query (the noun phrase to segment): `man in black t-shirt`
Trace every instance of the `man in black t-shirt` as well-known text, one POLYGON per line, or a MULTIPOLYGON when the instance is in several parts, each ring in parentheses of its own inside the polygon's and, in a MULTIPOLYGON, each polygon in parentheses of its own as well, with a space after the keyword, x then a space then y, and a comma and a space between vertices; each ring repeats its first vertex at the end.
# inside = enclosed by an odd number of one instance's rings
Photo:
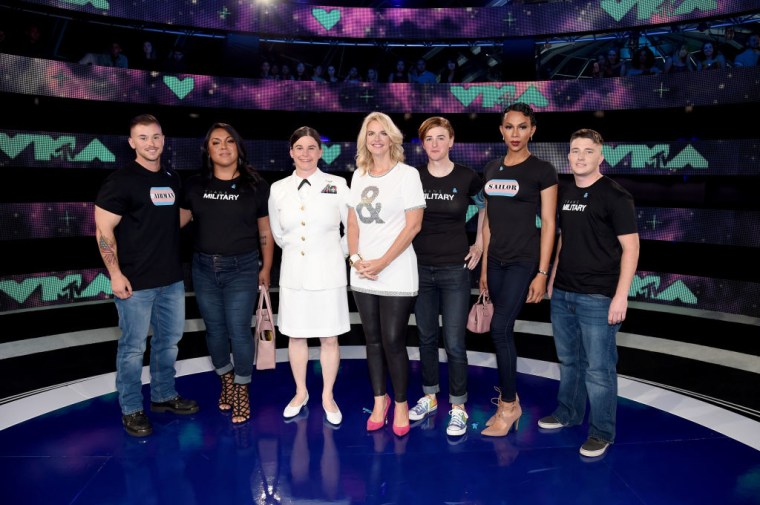
POLYGON ((185 314, 185 293, 180 257, 179 212, 181 181, 174 171, 161 168, 160 159, 164 145, 164 135, 156 118, 150 115, 139 115, 131 121, 129 143, 137 156, 133 163, 111 174, 101 187, 95 202, 96 236, 101 256, 109 273, 122 333, 118 341, 116 365, 116 386, 124 427, 128 434, 139 437, 152 434, 152 426, 143 409, 142 380, 143 359, 150 326, 153 330, 150 355, 150 391, 152 411, 191 414, 199 410, 197 402, 179 397, 175 387, 175 365, 179 341, 183 335, 185 314))
POLYGON ((538 427, 549 430, 581 424, 585 416, 587 399, 589 404, 589 437, 580 449, 580 454, 587 457, 601 457, 615 440, 617 396, 617 362, 616 335, 627 313, 628 295, 638 261, 639 247, 635 209, 632 196, 617 183, 601 174, 600 167, 603 160, 601 135, 594 130, 582 129, 571 135, 569 159, 574 178, 574 182, 560 187, 558 205, 560 235, 555 262, 549 282, 548 293, 551 300, 551 319, 557 353, 560 363, 560 382, 557 407, 551 415, 541 418, 538 427))

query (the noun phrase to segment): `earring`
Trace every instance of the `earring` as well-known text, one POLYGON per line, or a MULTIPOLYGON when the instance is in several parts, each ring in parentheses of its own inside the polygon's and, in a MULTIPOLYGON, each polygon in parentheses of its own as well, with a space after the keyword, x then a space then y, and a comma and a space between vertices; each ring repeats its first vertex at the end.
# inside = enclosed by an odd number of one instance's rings
POLYGON ((533 141, 533 137, 531 134, 530 141, 533 141))

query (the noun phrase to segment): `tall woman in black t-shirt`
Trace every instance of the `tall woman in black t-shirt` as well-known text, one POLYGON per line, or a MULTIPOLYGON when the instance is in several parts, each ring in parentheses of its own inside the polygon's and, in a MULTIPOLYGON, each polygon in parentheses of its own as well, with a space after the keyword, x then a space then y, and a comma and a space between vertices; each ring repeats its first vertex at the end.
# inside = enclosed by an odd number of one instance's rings
POLYGON ((484 169, 486 209, 483 231, 484 252, 480 283, 481 292, 488 292, 494 305, 494 314, 490 328, 495 350, 499 380, 498 397, 494 399, 498 407, 497 413, 486 422, 487 427, 481 434, 488 436, 505 436, 513 426, 517 427, 522 412, 516 390, 516 369, 517 357, 514 338, 514 323, 525 302, 538 303, 544 298, 556 230, 557 173, 551 163, 536 158, 529 152, 528 143, 537 128, 533 109, 526 104, 518 102, 507 107, 502 116, 500 130, 508 151, 504 157, 489 162, 484 169), (540 212, 541 224, 539 229, 536 224, 536 212, 540 212))
POLYGON ((194 226, 194 251, 192 265, 192 279, 197 302, 206 327, 206 340, 214 369, 221 379, 222 387, 217 407, 223 411, 232 411, 232 422, 236 424, 246 422, 250 417, 250 406, 248 389, 252 377, 254 351, 251 330, 251 321, 259 286, 269 287, 274 248, 268 217, 269 185, 249 164, 242 138, 231 125, 216 122, 209 130, 202 145, 202 166, 199 174, 188 178, 181 214, 181 224, 186 224, 192 219, 194 226), (264 260, 259 272, 259 248, 264 260))

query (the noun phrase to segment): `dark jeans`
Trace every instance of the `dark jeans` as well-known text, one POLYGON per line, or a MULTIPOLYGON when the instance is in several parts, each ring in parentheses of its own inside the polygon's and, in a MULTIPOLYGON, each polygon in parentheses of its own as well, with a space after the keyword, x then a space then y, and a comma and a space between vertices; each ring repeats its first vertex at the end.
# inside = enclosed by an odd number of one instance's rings
POLYGON ((223 256, 198 253, 193 254, 192 276, 197 303, 206 327, 206 339, 213 366, 219 375, 235 370, 235 383, 245 384, 250 383, 253 369, 254 349, 252 331, 252 319, 258 292, 258 251, 235 256, 223 256))
POLYGON ((466 325, 470 301, 470 270, 459 264, 451 266, 436 266, 418 265, 419 279, 419 292, 415 305, 415 316, 419 339, 420 360, 422 369, 423 389, 424 394, 434 394, 440 392, 439 379, 439 314, 442 320, 442 331, 449 369, 449 403, 454 404, 464 404, 467 400, 467 371, 468 363, 465 343, 466 325))
POLYGON ((394 392, 394 401, 399 402, 407 401, 408 376, 409 372, 409 360, 406 348, 406 339, 410 315, 415 301, 415 296, 382 296, 352 291, 359 312, 366 340, 366 350, 369 373, 374 396, 382 396, 386 394, 386 366, 390 377, 394 392))
POLYGON ((514 327, 515 321, 524 305, 530 283, 536 273, 537 265, 532 262, 521 262, 503 263, 489 256, 487 264, 487 281, 489 295, 494 306, 494 313, 491 323, 490 331, 494 343, 502 400, 508 402, 514 401, 516 397, 516 369, 517 355, 514 337, 514 327))

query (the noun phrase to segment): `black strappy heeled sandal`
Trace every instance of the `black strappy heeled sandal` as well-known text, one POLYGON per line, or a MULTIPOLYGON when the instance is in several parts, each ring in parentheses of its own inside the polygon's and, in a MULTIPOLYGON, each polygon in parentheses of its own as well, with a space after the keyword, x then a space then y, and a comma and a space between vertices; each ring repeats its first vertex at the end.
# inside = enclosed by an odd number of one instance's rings
POLYGON ((228 412, 232 410, 232 406, 234 391, 234 376, 233 372, 229 372, 220 376, 221 384, 221 391, 218 403, 219 410, 223 412, 228 412))
POLYGON ((247 422, 250 418, 250 402, 248 388, 248 384, 234 384, 234 391, 232 399, 232 424, 241 424, 247 422))

